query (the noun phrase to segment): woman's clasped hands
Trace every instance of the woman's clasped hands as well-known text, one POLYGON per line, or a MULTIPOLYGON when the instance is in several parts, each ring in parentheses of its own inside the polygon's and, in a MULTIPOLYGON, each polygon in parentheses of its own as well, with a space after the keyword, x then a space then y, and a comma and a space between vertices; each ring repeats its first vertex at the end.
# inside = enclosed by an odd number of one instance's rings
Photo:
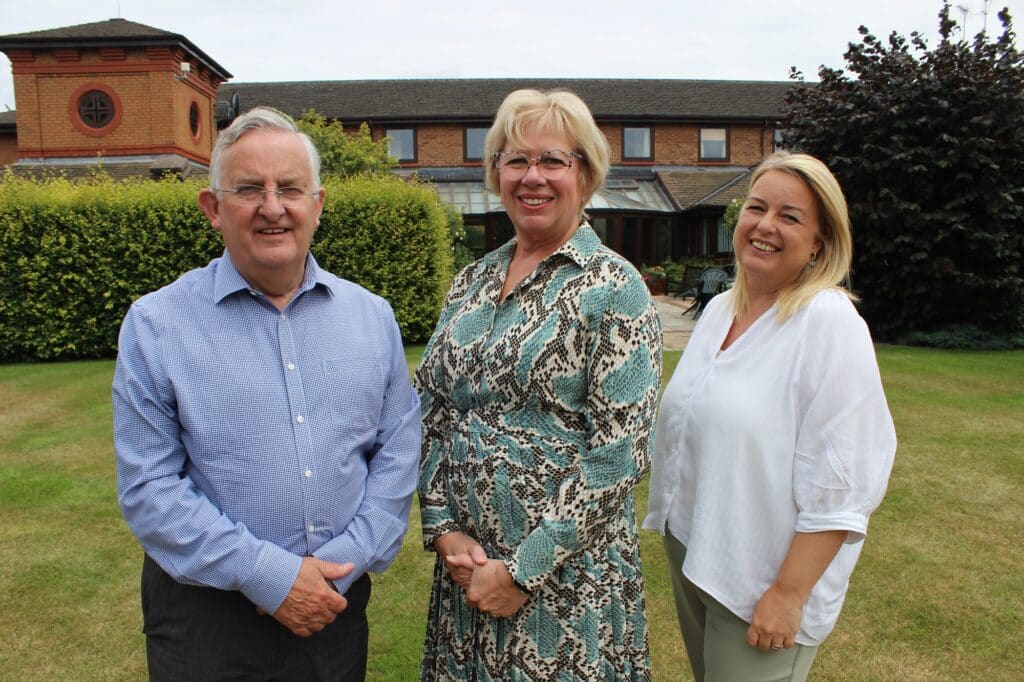
POLYGON ((434 543, 439 555, 444 556, 445 564, 454 582, 466 592, 467 604, 481 611, 499 617, 510 617, 526 603, 528 596, 514 582, 503 561, 488 558, 482 546, 471 537, 461 532, 451 532, 438 537, 434 543))

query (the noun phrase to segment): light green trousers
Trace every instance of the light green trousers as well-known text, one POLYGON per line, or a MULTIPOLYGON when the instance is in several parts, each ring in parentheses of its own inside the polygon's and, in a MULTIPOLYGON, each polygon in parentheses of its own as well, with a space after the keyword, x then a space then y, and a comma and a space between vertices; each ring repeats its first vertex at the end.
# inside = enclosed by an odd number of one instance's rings
POLYGON ((678 619, 691 667, 697 682, 804 682, 819 647, 798 645, 794 648, 765 652, 746 643, 746 635, 749 625, 687 579, 681 569, 686 552, 685 547, 665 529, 664 545, 668 560, 678 619))

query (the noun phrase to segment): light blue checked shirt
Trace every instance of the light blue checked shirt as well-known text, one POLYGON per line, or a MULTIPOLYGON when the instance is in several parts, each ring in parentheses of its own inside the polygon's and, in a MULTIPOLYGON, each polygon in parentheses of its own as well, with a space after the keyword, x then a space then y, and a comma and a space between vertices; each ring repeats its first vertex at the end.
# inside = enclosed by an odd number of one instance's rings
POLYGON ((127 523, 150 555, 178 582, 239 591, 268 612, 275 612, 291 589, 304 556, 355 564, 355 571, 334 583, 342 594, 363 572, 385 570, 401 546, 417 476, 420 442, 419 400, 411 388, 398 327, 387 301, 320 269, 309 254, 302 285, 283 313, 250 287, 225 255, 133 303, 123 322, 113 386, 114 423, 119 501, 127 523))

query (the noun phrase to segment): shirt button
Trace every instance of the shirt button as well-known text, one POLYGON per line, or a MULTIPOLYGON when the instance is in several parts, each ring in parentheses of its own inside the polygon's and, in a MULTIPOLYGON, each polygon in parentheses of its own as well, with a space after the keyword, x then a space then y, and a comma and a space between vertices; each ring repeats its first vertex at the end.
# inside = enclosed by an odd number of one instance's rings
POLYGON ((293 370, 295 369, 295 365, 293 363, 289 362, 287 365, 287 369, 289 370, 293 370))
POLYGON ((282 320, 286 320, 288 319, 286 314, 285 313, 281 313, 280 317, 282 320))
POLYGON ((304 474, 306 478, 311 478, 312 476, 313 475, 311 470, 307 469, 308 470, 305 470, 304 474))
POLYGON ((302 415, 298 415, 297 417, 296 415, 296 422, 302 424, 300 423, 304 423, 305 420, 303 416, 302 415))
POLYGON ((315 528, 313 525, 309 525, 308 527, 308 531, 309 533, 313 533, 315 532, 315 528))

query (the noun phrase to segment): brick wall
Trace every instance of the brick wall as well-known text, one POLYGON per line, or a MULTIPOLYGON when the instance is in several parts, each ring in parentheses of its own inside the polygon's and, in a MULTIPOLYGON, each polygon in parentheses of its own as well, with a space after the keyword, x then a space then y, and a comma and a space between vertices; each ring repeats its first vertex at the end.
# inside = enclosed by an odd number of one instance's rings
POLYGON ((653 131, 654 138, 655 158, 659 164, 672 165, 698 165, 699 126, 687 125, 656 125, 653 131))
POLYGON ((216 76, 193 61, 190 75, 180 79, 179 64, 188 58, 182 51, 158 47, 131 49, 55 49, 19 50, 12 57, 18 115, 18 156, 26 157, 116 156, 150 154, 179 154, 207 164, 215 135, 216 76), (119 109, 114 122, 98 133, 81 122, 77 114, 77 102, 83 93, 94 88, 107 92, 119 109), (194 102, 199 112, 199 133, 193 137, 189 121, 189 109, 194 102))
MULTIPOLYGON (((723 127, 723 124, 706 125, 690 124, 658 124, 652 126, 654 158, 651 162, 626 161, 625 164, 650 165, 715 165, 716 162, 700 161, 699 156, 699 132, 702 127, 723 127)), ((750 166, 757 164, 766 154, 771 153, 772 130, 758 125, 724 125, 728 130, 729 158, 718 164, 750 166)), ((622 125, 602 124, 601 128, 611 144, 613 163, 622 164, 622 125)))
POLYGON ((422 125, 416 127, 417 156, 419 165, 426 166, 460 166, 464 164, 464 125, 439 124, 437 125, 422 125))
POLYGON ((17 161, 17 138, 16 133, 10 134, 4 133, 0 133, 0 169, 17 161))
POLYGON ((773 129, 756 125, 738 126, 732 126, 730 133, 730 153, 733 164, 749 166, 757 163, 772 151, 772 145, 773 129))
MULTIPOLYGON (((626 165, 716 165, 716 162, 703 162, 699 160, 699 129, 704 126, 692 124, 663 124, 653 126, 654 160, 650 162, 626 161, 626 165)), ((416 126, 417 165, 426 167, 476 165, 463 162, 464 126, 456 124, 426 124, 416 126)), ((772 129, 756 125, 726 125, 729 130, 729 158, 717 165, 753 166, 772 150, 772 129)), ((622 164, 622 125, 602 122, 599 127, 611 146, 613 164, 622 164)), ((379 140, 384 134, 384 127, 373 127, 373 138, 379 140)), ((345 126, 346 130, 355 131, 359 124, 349 122, 345 126)))
POLYGON ((611 160, 613 164, 621 163, 622 145, 621 126, 603 123, 597 125, 606 138, 611 148, 611 160))

